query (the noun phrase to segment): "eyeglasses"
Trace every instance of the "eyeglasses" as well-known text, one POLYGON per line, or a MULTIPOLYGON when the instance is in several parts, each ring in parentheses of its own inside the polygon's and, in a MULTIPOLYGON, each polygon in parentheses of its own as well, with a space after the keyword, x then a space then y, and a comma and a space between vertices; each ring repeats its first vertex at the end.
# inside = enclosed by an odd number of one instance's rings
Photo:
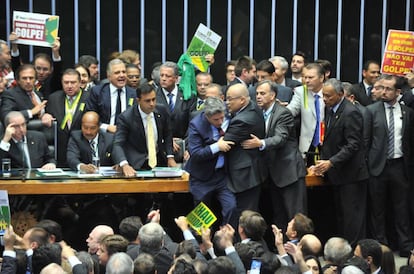
POLYGON ((392 87, 385 87, 381 85, 377 85, 379 86, 374 86, 373 88, 379 91, 383 91, 385 89, 387 91, 395 91, 396 89, 392 87))
POLYGON ((243 96, 236 96, 234 97, 226 97, 226 100, 229 101, 230 101, 241 98, 243 96))

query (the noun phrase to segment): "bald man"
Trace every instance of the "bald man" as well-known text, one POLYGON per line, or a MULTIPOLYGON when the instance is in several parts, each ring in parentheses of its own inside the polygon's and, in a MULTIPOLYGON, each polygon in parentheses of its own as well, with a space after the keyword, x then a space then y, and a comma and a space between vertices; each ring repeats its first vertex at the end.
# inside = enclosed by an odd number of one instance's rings
POLYGON ((67 153, 67 162, 70 168, 85 173, 95 173, 96 167, 92 163, 92 155, 99 156, 101 165, 104 166, 110 166, 113 164, 111 155, 113 136, 111 133, 103 132, 99 132, 99 116, 96 112, 90 111, 84 114, 82 118, 81 130, 72 131, 68 144, 67 153))

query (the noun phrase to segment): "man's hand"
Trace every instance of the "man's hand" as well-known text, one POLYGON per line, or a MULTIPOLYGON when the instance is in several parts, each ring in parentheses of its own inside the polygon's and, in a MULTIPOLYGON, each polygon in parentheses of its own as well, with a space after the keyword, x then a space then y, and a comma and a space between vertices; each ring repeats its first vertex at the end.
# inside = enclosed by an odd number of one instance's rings
POLYGON ((113 133, 116 133, 117 128, 116 125, 108 125, 107 130, 107 132, 111 133, 115 134, 113 133))
POLYGON ((205 57, 206 62, 208 62, 210 66, 214 64, 215 63, 215 59, 214 54, 207 54, 205 57))
POLYGON ((75 252, 74 251, 69 245, 67 245, 65 241, 64 241, 59 242, 59 243, 62 249, 61 254, 62 258, 67 260, 70 257, 75 256, 75 252))
POLYGON ((190 154, 188 150, 185 150, 183 155, 183 159, 184 161, 188 161, 190 158, 190 154))
POLYGON ((45 109, 47 102, 47 100, 46 100, 42 101, 42 102, 35 106, 31 109, 32 115, 36 115, 40 114, 43 109, 45 109))
POLYGON ((320 176, 327 172, 333 165, 332 164, 330 160, 318 160, 320 161, 316 161, 316 165, 313 167, 313 171, 315 175, 320 176))
POLYGON ((226 141, 222 138, 224 137, 220 137, 220 138, 217 142, 218 146, 220 151, 225 152, 229 151, 231 148, 231 146, 235 144, 233 141, 226 141))
POLYGON ((43 116, 42 114, 41 120, 42 124, 47 127, 51 127, 53 122, 55 119, 51 114, 47 113, 46 112, 43 116))
POLYGON ((176 167, 177 165, 176 161, 175 161, 174 157, 170 157, 168 158, 167 159, 167 163, 168 167, 176 167))
POLYGON ((18 44, 16 42, 17 39, 19 38, 15 32, 11 32, 9 36, 9 40, 12 46, 12 51, 15 52, 18 50, 18 44))
POLYGON ((44 165, 40 168, 47 170, 54 170, 56 167, 57 166, 53 163, 48 163, 44 165))
POLYGON ((173 152, 179 152, 181 149, 180 145, 176 142, 177 140, 178 142, 179 138, 173 138, 173 152))
POLYGON ((176 224, 181 230, 183 232, 189 229, 188 222, 185 216, 181 216, 179 217, 174 219, 174 220, 176 224))
POLYGON ((58 59, 62 57, 60 57, 60 52, 59 52, 61 45, 60 41, 60 37, 56 37, 56 38, 53 44, 52 45, 52 52, 54 59, 58 59))
POLYGON ((251 139, 246 140, 241 143, 242 147, 245 149, 252 149, 257 148, 262 146, 262 143, 260 139, 256 136, 252 134, 250 134, 251 139))
POLYGON ((3 137, 3 141, 7 143, 8 143, 14 134, 15 132, 15 127, 13 127, 17 124, 15 123, 10 123, 6 128, 5 133, 3 137))
POLYGON ((12 226, 10 224, 8 228, 7 228, 3 237, 3 239, 5 250, 14 250, 14 245, 16 241, 16 234, 15 234, 12 226))
POLYGON ((286 254, 286 250, 284 249, 283 242, 283 235, 282 230, 277 227, 277 226, 273 224, 271 227, 272 227, 272 231, 274 235, 275 239, 275 247, 277 248, 278 252, 278 254, 282 256, 282 255, 286 254))
POLYGON ((221 237, 219 243, 221 247, 225 249, 226 248, 232 246, 233 246, 233 237, 235 232, 231 225, 229 224, 227 224, 221 228, 220 231, 221 237))
POLYGON ((121 167, 122 171, 123 174, 127 177, 132 177, 136 176, 136 172, 134 168, 128 164, 125 164, 125 165, 121 167))
POLYGON ((96 172, 97 168, 95 165, 91 164, 85 164, 81 163, 79 168, 82 173, 86 173, 91 174, 96 172))
POLYGON ((414 68, 412 69, 410 70, 412 71, 404 73, 404 77, 407 79, 408 83, 411 88, 414 88, 414 68))
POLYGON ((211 230, 208 228, 202 227, 201 230, 202 243, 204 246, 206 250, 212 247, 213 247, 213 243, 211 241, 211 230))
POLYGON ((159 225, 160 221, 160 211, 158 208, 157 210, 153 210, 148 213, 147 218, 148 221, 154 223, 158 223, 159 225))

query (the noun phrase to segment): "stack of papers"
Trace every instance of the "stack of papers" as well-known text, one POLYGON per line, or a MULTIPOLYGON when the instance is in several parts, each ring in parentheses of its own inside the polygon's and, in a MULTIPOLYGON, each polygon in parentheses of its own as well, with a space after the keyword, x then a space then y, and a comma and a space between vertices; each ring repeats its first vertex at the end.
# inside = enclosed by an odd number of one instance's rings
POLYGON ((43 168, 38 168, 37 171, 38 172, 43 176, 49 176, 53 177, 58 176, 67 176, 68 174, 60 168, 56 168, 52 170, 42 169, 43 168))
POLYGON ((173 167, 156 167, 151 170, 154 172, 155 177, 181 177, 183 174, 183 170, 179 168, 173 167))

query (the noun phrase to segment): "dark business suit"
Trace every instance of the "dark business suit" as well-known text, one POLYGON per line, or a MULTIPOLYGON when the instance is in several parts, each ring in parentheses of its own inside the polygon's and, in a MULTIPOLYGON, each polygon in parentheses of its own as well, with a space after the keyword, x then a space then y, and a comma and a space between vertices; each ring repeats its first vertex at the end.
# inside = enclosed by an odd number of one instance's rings
POLYGON ((265 135, 265 126, 262 112, 254 103, 249 102, 246 107, 239 111, 231 120, 223 140, 236 142, 228 154, 228 163, 227 168, 229 179, 229 189, 236 195, 237 205, 239 212, 246 209, 257 210, 260 191, 261 178, 259 168, 261 164, 261 152, 257 149, 252 149, 246 150, 241 147, 241 142, 251 138, 249 134, 253 134, 262 139, 265 135))
MULTIPOLYGON (((28 130, 26 136, 31 165, 32 168, 38 168, 48 163, 55 163, 53 156, 50 152, 44 134, 40 132, 28 130)), ((10 148, 8 152, 4 151, 0 148, 0 158, 11 158, 12 168, 23 168, 23 154, 16 143, 12 139, 8 142, 10 143, 10 148)), ((26 163, 24 167, 27 167, 26 163)))
POLYGON ((403 157, 398 159, 387 160, 388 138, 388 125, 385 106, 383 102, 378 102, 367 107, 372 114, 371 131, 372 129, 371 141, 368 152, 368 165, 371 176, 369 186, 369 191, 371 198, 370 219, 372 231, 374 238, 382 242, 387 243, 385 223, 385 216, 389 206, 392 206, 396 232, 398 237, 399 247, 401 251, 409 251, 412 247, 410 228, 408 206, 408 197, 413 177, 414 163, 413 149, 414 147, 414 114, 412 110, 406 106, 401 104, 401 112, 402 128, 401 132, 403 157))
MULTIPOLYGON (((117 131, 114 137, 112 156, 115 163, 118 164, 122 161, 127 160, 132 167, 136 170, 148 167, 143 163, 147 163, 148 153, 147 148, 145 131, 141 115, 137 106, 128 109, 120 115, 118 120, 117 131)), ((154 116, 156 123, 158 137, 157 144, 157 166, 166 166, 167 162, 167 155, 172 155, 172 137, 169 116, 165 107, 161 105, 157 105, 154 112, 154 116)))
POLYGON ((190 123, 189 127, 188 146, 188 150, 191 156, 186 165, 186 169, 190 174, 190 190, 196 204, 201 201, 209 203, 213 195, 217 197, 222 206, 223 224, 231 223, 233 226, 236 222, 236 201, 234 196, 227 186, 227 177, 224 166, 220 169, 216 169, 216 165, 220 152, 213 154, 210 148, 211 145, 217 142, 217 138, 213 136, 218 136, 218 132, 214 133, 211 125, 206 118, 204 112, 197 115, 190 123))
POLYGON ((270 188, 273 207, 273 217, 278 227, 284 227, 288 221, 292 219, 296 213, 307 213, 307 204, 305 179, 306 171, 304 162, 298 149, 298 145, 295 135, 294 119, 290 111, 276 102, 274 105, 270 115, 264 140, 265 144, 264 155, 264 163, 262 170, 263 178, 269 180, 271 184, 270 188))
POLYGON ((373 103, 372 98, 367 95, 367 91, 363 82, 362 82, 352 85, 352 89, 354 90, 355 94, 356 100, 362 104, 360 105, 367 106, 373 103))
POLYGON ((67 167, 66 156, 68 141, 70 136, 70 132, 74 130, 81 130, 81 124, 82 116, 85 110, 85 104, 87 99, 90 93, 88 92, 81 91, 82 93, 75 110, 75 112, 72 118, 70 129, 68 127, 67 122, 62 130, 62 124, 64 120, 65 116, 65 107, 66 95, 63 90, 59 90, 50 95, 46 109, 46 112, 52 115, 56 119, 58 128, 58 134, 57 138, 58 142, 57 152, 58 158, 58 165, 67 167))
MULTIPOLYGON (((92 87, 89 97, 86 102, 86 111, 94 111, 99 114, 101 123, 109 124, 111 119, 111 102, 110 83, 102 84, 92 87)), ((129 87, 125 85, 126 97, 126 109, 134 105, 136 97, 136 90, 129 87)))
MULTIPOLYGON (((62 77, 62 61, 56 61, 58 62, 53 62, 53 70, 49 76, 41 83, 36 83, 41 86, 36 90, 39 92, 44 95, 44 99, 47 100, 50 95, 51 94, 56 91, 62 89, 61 79, 62 77)), ((22 64, 21 63, 20 57, 12 57, 12 67, 14 72, 17 72, 18 67, 22 64)))
MULTIPOLYGON (((289 103, 291 100, 293 96, 293 89, 288 87, 277 84, 276 83, 278 91, 276 98, 281 102, 289 103)), ((249 87, 249 94, 251 98, 255 103, 256 101, 256 91, 257 85, 249 87), (252 97, 253 95, 253 99, 252 97)))
POLYGON ((285 78, 285 86, 291 88, 292 90, 297 87, 302 85, 303 84, 298 81, 294 80, 293 80, 290 78, 285 78))
MULTIPOLYGON (((85 138, 80 130, 75 130, 71 132, 67 147, 67 161, 68 165, 71 169, 76 170, 78 165, 82 163, 88 164, 92 163, 92 154, 89 141, 85 138)), ((104 132, 104 133, 100 132, 98 138, 98 152, 100 159, 100 164, 103 166, 111 166, 113 163, 111 156, 113 138, 113 134, 104 132)))
POLYGON ((362 115, 358 109, 350 102, 345 99, 343 99, 333 116, 329 114, 330 108, 325 107, 325 135, 321 151, 321 160, 330 160, 333 166, 325 173, 325 180, 333 186, 334 198, 337 220, 338 232, 354 246, 358 240, 365 238, 366 221, 366 182, 368 178, 368 173, 364 155, 363 130, 363 120, 362 115))
POLYGON ((163 89, 159 87, 156 93, 156 98, 157 104, 165 106, 170 118, 171 127, 172 131, 172 136, 175 138, 185 138, 186 136, 189 123, 191 115, 190 116, 191 109, 195 108, 196 101, 196 97, 192 97, 187 100, 184 100, 183 94, 181 89, 177 87, 178 89, 177 96, 175 102, 174 108, 172 112, 170 111, 168 102, 165 96, 163 89))
MULTIPOLYGON (((0 108, 1 118, 3 122, 6 115, 11 111, 20 111, 27 121, 30 120, 29 117, 28 111, 35 107, 34 106, 27 92, 22 89, 18 86, 14 87, 14 88, 4 91, 2 95, 1 106, 0 108)), ((40 98, 41 102, 44 98, 42 93, 35 91, 36 95, 40 98)), ((39 119, 38 114, 31 118, 34 119, 39 119)))

